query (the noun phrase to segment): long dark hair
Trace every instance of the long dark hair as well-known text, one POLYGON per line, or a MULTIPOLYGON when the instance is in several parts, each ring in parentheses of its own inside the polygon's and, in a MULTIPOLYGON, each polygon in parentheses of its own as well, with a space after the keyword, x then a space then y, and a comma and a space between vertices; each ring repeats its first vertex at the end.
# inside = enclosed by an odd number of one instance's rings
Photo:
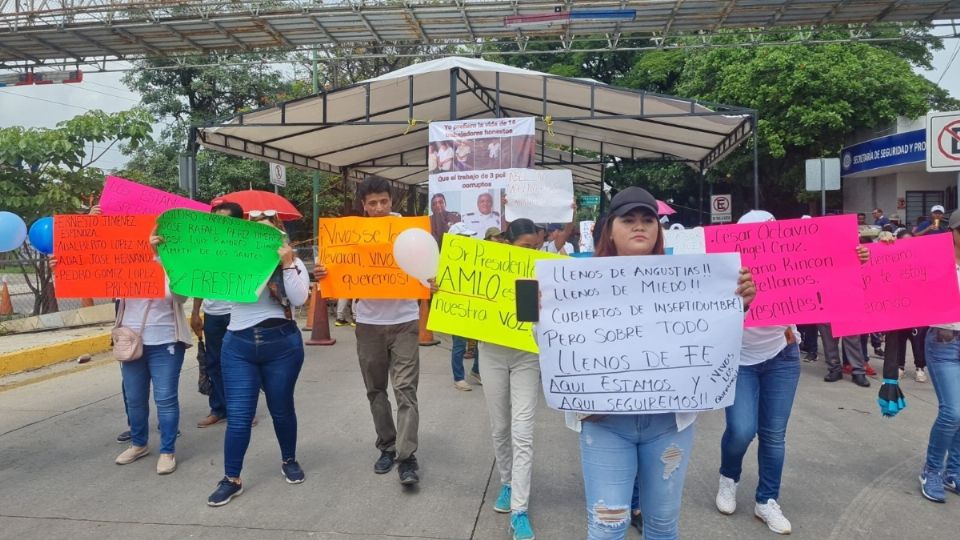
POLYGON ((519 218, 509 224, 504 234, 505 238, 512 244, 520 237, 529 234, 537 234, 537 227, 530 219, 524 218, 519 218))
MULTIPOLYGON (((610 214, 604 220, 598 242, 595 245, 594 257, 616 256, 619 255, 612 239, 612 226, 617 216, 610 214)), ((665 254, 664 243, 664 230, 656 215, 643 210, 643 214, 647 216, 652 215, 657 224, 658 236, 652 251, 651 255, 661 255, 665 254)))

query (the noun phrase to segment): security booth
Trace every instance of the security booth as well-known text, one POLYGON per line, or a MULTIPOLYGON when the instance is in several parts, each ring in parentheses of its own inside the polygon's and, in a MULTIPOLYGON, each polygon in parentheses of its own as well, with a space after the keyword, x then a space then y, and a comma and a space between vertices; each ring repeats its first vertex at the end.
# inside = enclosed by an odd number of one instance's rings
POLYGON ((932 207, 938 205, 943 206, 948 214, 957 208, 957 172, 928 172, 926 167, 927 135, 924 118, 912 120, 901 117, 891 129, 892 133, 878 137, 863 137, 861 141, 844 148, 841 153, 841 165, 843 208, 845 212, 866 213, 868 225, 873 223, 870 213, 876 208, 882 209, 887 218, 897 218, 905 226, 914 227, 918 219, 929 215, 932 207))

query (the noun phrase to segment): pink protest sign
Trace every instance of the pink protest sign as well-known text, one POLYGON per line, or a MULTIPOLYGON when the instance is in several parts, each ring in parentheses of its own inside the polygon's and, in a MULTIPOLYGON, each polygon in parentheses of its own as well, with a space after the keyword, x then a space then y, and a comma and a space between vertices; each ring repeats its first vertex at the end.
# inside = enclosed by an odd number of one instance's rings
POLYGON ((850 306, 861 302, 860 265, 856 252, 858 233, 855 215, 844 215, 810 219, 799 219, 758 223, 711 226, 704 229, 707 253, 740 252, 743 266, 750 268, 757 290, 757 295, 746 316, 745 327, 823 323, 847 318, 850 306))
POLYGON ((861 268, 861 281, 865 299, 862 303, 849 306, 849 316, 832 324, 833 335, 838 337, 960 321, 960 291, 957 281, 952 235, 939 234, 899 240, 893 244, 873 243, 866 246, 870 253, 870 262, 861 268))
POLYGON ((168 210, 178 208, 191 209, 206 212, 210 211, 209 205, 115 176, 108 176, 106 180, 99 204, 104 215, 159 215, 168 210))

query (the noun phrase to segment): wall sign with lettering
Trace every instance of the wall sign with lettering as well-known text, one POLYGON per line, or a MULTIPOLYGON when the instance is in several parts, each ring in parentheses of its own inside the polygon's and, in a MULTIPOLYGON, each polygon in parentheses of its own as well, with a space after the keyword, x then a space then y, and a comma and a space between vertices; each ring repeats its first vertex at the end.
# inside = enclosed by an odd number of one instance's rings
POLYGON ((726 407, 733 403, 743 328, 743 303, 735 293, 741 259, 738 254, 592 258, 538 261, 536 273, 541 293, 540 322, 537 329, 543 387, 548 406, 558 410, 589 413, 617 413, 628 414, 703 411, 726 407))

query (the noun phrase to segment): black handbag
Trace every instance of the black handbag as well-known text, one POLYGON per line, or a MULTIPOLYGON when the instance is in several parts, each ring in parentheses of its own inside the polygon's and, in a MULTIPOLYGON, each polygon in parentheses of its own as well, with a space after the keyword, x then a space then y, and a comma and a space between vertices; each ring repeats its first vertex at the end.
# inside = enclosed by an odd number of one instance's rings
POLYGON ((198 343, 197 351, 198 371, 198 391, 203 395, 209 396, 212 390, 211 382, 206 371, 206 349, 202 337, 198 343))

